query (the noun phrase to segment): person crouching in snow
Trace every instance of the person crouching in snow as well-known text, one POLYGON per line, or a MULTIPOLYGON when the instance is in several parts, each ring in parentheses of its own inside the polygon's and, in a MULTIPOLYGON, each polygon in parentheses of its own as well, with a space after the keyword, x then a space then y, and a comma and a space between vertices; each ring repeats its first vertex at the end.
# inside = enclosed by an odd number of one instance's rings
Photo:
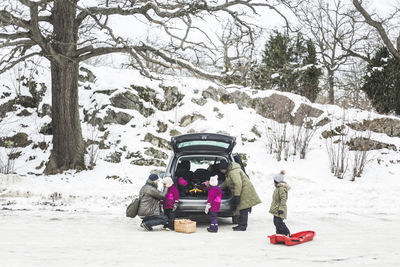
POLYGON ((288 198, 288 192, 290 189, 290 187, 284 180, 285 171, 283 169, 280 173, 274 176, 274 181, 275 189, 273 193, 272 201, 271 206, 269 212, 274 215, 273 221, 276 228, 276 234, 282 234, 290 237, 290 232, 283 220, 287 218, 287 207, 286 203, 288 198))
POLYGON ((209 232, 214 233, 218 232, 218 214, 220 207, 222 195, 222 191, 218 185, 218 176, 216 175, 210 178, 209 184, 211 187, 208 193, 207 206, 206 204, 205 213, 210 215, 210 227, 206 229, 209 232))
POLYGON ((151 227, 158 225, 166 225, 168 222, 168 217, 164 214, 160 212, 160 201, 166 197, 167 189, 162 192, 157 189, 158 187, 159 177, 155 174, 151 174, 147 180, 145 185, 140 189, 139 195, 141 198, 139 206, 138 215, 142 220, 140 227, 141 227, 148 231, 152 231, 154 229, 151 227))
POLYGON ((167 229, 174 230, 174 228, 175 212, 178 206, 179 200, 179 193, 172 180, 171 177, 165 177, 162 182, 165 184, 168 189, 167 195, 165 197, 162 202, 163 206, 164 213, 168 218, 168 222, 164 227, 164 229, 167 229))

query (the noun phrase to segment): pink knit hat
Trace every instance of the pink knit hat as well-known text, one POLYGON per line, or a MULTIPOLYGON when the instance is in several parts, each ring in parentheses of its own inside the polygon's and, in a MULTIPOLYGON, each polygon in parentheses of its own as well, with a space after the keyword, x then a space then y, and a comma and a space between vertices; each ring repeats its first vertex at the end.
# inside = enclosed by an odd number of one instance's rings
POLYGON ((187 186, 188 183, 187 182, 183 177, 180 177, 178 180, 178 184, 183 186, 187 186))

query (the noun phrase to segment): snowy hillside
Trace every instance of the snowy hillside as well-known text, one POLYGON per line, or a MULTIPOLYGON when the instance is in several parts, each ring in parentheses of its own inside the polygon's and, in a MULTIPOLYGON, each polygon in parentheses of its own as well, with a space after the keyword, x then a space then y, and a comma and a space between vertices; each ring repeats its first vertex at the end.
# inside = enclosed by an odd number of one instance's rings
MULTIPOLYGON (((94 169, 76 173, 72 172, 46 177, 41 174, 51 149, 51 136, 47 125, 51 120, 46 109, 50 103, 49 89, 37 108, 15 104, 16 110, 5 112, 1 125, 3 140, 1 150, 2 162, 6 162, 7 154, 13 153, 20 155, 15 159, 13 168, 17 175, 0 177, 1 206, 8 209, 42 208, 67 210, 80 209, 88 210, 110 208, 120 212, 143 183, 150 171, 162 172, 167 163, 170 154, 169 139, 174 135, 196 132, 216 132, 234 136, 238 139, 235 151, 241 153, 247 163, 247 169, 264 200, 268 201, 271 188, 271 175, 282 169, 287 170, 289 182, 302 190, 292 192, 305 201, 308 194, 320 194, 323 201, 318 204, 319 209, 343 210, 350 203, 361 210, 371 206, 369 201, 358 202, 358 194, 349 194, 348 190, 365 190, 373 203, 377 205, 374 199, 389 182, 395 189, 400 186, 396 178, 400 173, 400 157, 397 150, 400 146, 400 120, 360 110, 343 110, 336 106, 325 106, 312 104, 304 98, 293 94, 274 91, 260 91, 232 86, 227 87, 204 80, 193 78, 164 76, 159 80, 144 79, 138 72, 131 70, 119 70, 106 67, 90 67, 92 73, 81 71, 83 75, 80 90, 82 130, 94 163, 94 169), (361 178, 351 183, 351 160, 349 159, 349 170, 343 180, 335 178, 330 171, 325 139, 321 134, 344 124, 359 125, 351 127, 345 126, 347 136, 366 136, 362 128, 364 119, 371 122, 370 139, 384 143, 380 147, 388 148, 371 150, 368 155, 369 162, 361 178), (319 125, 311 140, 306 158, 300 160, 298 155, 278 162, 275 154, 270 153, 271 131, 279 131, 284 124, 288 125, 287 131, 295 132, 302 123, 308 117, 314 125, 319 125), (14 148, 7 148, 7 139, 22 143, 14 148), (333 190, 338 192, 330 199, 324 199, 323 195, 333 190), (385 123, 393 123, 389 132, 385 127, 385 123), (390 121, 379 124, 380 119, 390 121)), ((0 103, 3 111, 15 96, 11 79, 3 84, 4 93, 0 103)), ((48 76, 39 75, 35 81, 50 88, 48 76)), ((312 209, 316 208, 297 201, 294 208, 312 209)), ((400 201, 392 195, 393 199, 380 198, 379 202, 400 201)), ((22 94, 29 96, 28 87, 22 85, 22 94)), ((90 165, 90 155, 86 163, 90 165)))
MULTIPOLYGON (((3 167, 10 155, 16 155, 10 166, 17 174, 0 175, 0 205, 3 213, 0 244, 8 249, 0 251, 0 258, 6 259, 7 266, 44 266, 42 252, 48 251, 46 261, 48 265, 56 264, 65 251, 69 256, 61 257, 63 263, 78 266, 128 266, 127 262, 137 260, 137 266, 159 263, 145 246, 151 246, 156 238, 158 244, 180 252, 182 243, 185 247, 208 244, 210 237, 204 229, 207 223, 200 222, 195 235, 185 236, 157 231, 150 237, 139 226, 139 219, 124 218, 125 207, 143 184, 150 172, 162 172, 168 162, 170 151, 168 142, 173 135, 195 132, 213 132, 229 134, 237 138, 236 152, 240 153, 247 164, 246 168, 263 202, 254 208, 250 217, 249 228, 245 235, 232 235, 230 220, 220 220, 220 234, 209 246, 213 252, 223 244, 230 253, 217 255, 213 262, 241 266, 242 259, 237 244, 242 244, 250 258, 249 266, 259 266, 262 262, 297 264, 301 266, 316 266, 342 264, 342 266, 374 266, 378 262, 383 266, 393 266, 400 259, 396 248, 396 238, 386 242, 383 235, 397 231, 400 214, 399 208, 400 174, 400 123, 398 119, 359 110, 343 111, 340 107, 311 104, 301 96, 273 91, 260 91, 232 86, 226 87, 202 79, 166 76, 159 80, 150 80, 131 70, 118 70, 106 67, 90 67, 95 77, 86 74, 80 85, 80 94, 82 129, 88 146, 87 166, 92 159, 93 169, 76 173, 72 171, 47 177, 42 173, 51 148, 51 133, 49 112, 50 96, 48 91, 41 102, 28 104, 30 98, 15 104, 15 86, 11 79, 3 81, 3 94, 0 100, 1 130, 1 154, 3 167), (317 231, 316 240, 290 252, 278 247, 267 246, 266 234, 274 232, 271 216, 267 213, 273 189, 272 175, 282 169, 287 171, 286 181, 292 186, 288 200, 289 214, 287 223, 292 232, 310 229, 317 231), (343 132, 349 142, 351 138, 368 137, 367 147, 375 148, 368 153, 368 162, 361 178, 352 179, 350 158, 347 172, 341 180, 331 174, 326 146, 331 137, 338 139, 343 132), (271 135, 280 134, 285 124, 289 137, 295 134, 305 120, 309 120, 315 130, 304 160, 297 154, 278 161, 276 153, 271 153, 271 135), (15 227, 25 224, 25 216, 30 216, 29 228, 35 230, 15 235, 15 227), (364 236, 362 240, 342 241, 353 235, 364 236), (134 259, 130 248, 141 248, 134 259), (25 246, 31 247, 29 255, 22 251, 25 246), (368 242, 375 234, 380 241, 368 242), (82 240, 80 232, 90 236, 82 240)), ((182 262, 170 257, 168 251, 160 251, 158 255, 176 266, 186 266, 186 262, 198 256, 196 250, 185 251, 182 262)), ((48 75, 39 75, 35 80, 40 85, 50 87, 48 75)), ((30 96, 27 86, 21 85, 22 95, 30 96)), ((207 261, 200 258, 195 262, 203 266, 207 261)))

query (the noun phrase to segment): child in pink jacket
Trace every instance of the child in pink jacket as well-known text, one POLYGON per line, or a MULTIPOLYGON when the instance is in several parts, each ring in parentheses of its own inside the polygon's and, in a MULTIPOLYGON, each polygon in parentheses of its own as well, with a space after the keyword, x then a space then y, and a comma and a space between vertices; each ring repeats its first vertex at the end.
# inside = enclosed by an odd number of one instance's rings
POLYGON ((209 183, 211 187, 209 191, 208 196, 207 204, 205 209, 205 213, 210 215, 210 227, 206 228, 208 232, 214 233, 218 232, 218 214, 220 207, 222 196, 222 191, 218 185, 218 177, 217 175, 210 177, 210 181, 209 183))
POLYGON ((176 218, 175 212, 178 206, 179 200, 179 193, 171 178, 167 177, 163 179, 163 182, 168 188, 169 184, 168 192, 166 196, 163 200, 162 202, 164 211, 164 213, 168 218, 168 222, 165 226, 164 229, 170 230, 174 230, 174 224, 175 216, 176 218))

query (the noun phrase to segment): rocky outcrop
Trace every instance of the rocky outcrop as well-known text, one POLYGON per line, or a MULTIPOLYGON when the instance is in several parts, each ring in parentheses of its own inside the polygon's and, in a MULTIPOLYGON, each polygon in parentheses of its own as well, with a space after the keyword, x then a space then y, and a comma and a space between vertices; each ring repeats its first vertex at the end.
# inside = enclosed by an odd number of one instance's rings
POLYGON ((49 116, 51 119, 52 115, 52 109, 50 105, 45 103, 44 104, 43 103, 39 112, 38 111, 38 116, 40 117, 49 116))
POLYGON ((26 109, 23 109, 23 110, 15 115, 22 117, 27 117, 33 114, 26 109))
POLYGON ((387 118, 380 118, 376 119, 370 120, 365 120, 361 123, 352 123, 348 124, 349 127, 355 130, 360 131, 364 131, 368 130, 379 133, 383 133, 391 137, 400 137, 400 121, 399 119, 387 118))
POLYGON ((118 151, 114 151, 116 152, 111 153, 108 155, 107 156, 104 160, 111 163, 120 163, 121 161, 121 159, 122 153, 118 151))
POLYGON ((258 98, 254 99, 254 103, 253 104, 254 108, 258 114, 266 118, 275 120, 280 123, 285 123, 292 122, 293 118, 291 112, 295 106, 295 103, 290 99, 288 97, 277 94, 272 94, 271 96, 264 98, 258 98))
POLYGON ((154 106, 158 109, 162 111, 167 111, 171 110, 177 106, 181 101, 183 99, 184 95, 180 93, 177 87, 173 86, 164 86, 160 85, 160 86, 164 91, 164 99, 163 101, 156 99, 154 99, 154 106))
POLYGON ((100 124, 109 124, 113 123, 123 125, 125 125, 134 117, 124 112, 115 112, 114 110, 110 109, 106 110, 107 114, 102 120, 98 118, 101 122, 100 124))
POLYGON ((166 140, 162 138, 155 136, 150 133, 147 133, 145 136, 144 141, 147 142, 151 143, 153 146, 164 149, 171 150, 170 144, 169 141, 166 140))
POLYGON ((142 159, 137 159, 130 162, 130 164, 141 166, 153 166, 162 167, 166 167, 166 165, 164 161, 159 159, 148 159, 140 158, 142 159))
POLYGON ((321 135, 322 135, 323 138, 328 139, 326 138, 331 138, 337 136, 344 135, 346 134, 342 131, 346 128, 344 127, 346 126, 342 125, 334 128, 335 129, 327 130, 323 131, 321 135))
POLYGON ((34 99, 34 98, 30 96, 22 95, 23 96, 19 96, 16 100, 16 103, 22 106, 22 107, 29 108, 35 108, 37 107, 39 103, 37 99, 34 99))
POLYGON ((320 127, 324 126, 332 121, 327 117, 324 117, 324 118, 320 120, 316 123, 316 127, 320 127))
POLYGON ((158 129, 157 132, 159 133, 163 133, 167 131, 168 127, 168 125, 167 124, 162 122, 163 121, 157 121, 157 125, 158 129))
POLYGON ((169 87, 170 86, 164 86, 160 85, 164 92, 163 99, 159 99, 157 92, 153 89, 148 87, 144 87, 131 85, 131 88, 137 91, 139 98, 146 102, 150 103, 159 110, 163 111, 167 111, 171 110, 177 106, 179 102, 183 99, 184 95, 180 93, 177 87, 173 86, 169 87))
POLYGON ((197 113, 193 113, 195 114, 187 115, 183 116, 180 121, 180 125, 181 127, 185 127, 191 124, 197 120, 202 119, 200 120, 205 120, 206 118, 202 115, 197 113))
POLYGON ((93 72, 89 70, 90 69, 84 67, 80 67, 79 70, 80 71, 79 74, 78 80, 81 82, 88 82, 92 83, 95 82, 96 78, 96 77, 93 72))
POLYGON ((32 141, 28 139, 28 135, 25 133, 18 133, 10 137, 6 137, 0 138, 0 146, 3 147, 9 148, 20 147, 25 147, 31 144, 32 142, 32 141))
POLYGON ((316 118, 322 115, 323 113, 323 111, 319 109, 313 107, 309 105, 302 103, 297 110, 293 118, 293 124, 297 126, 300 126, 304 124, 308 117, 309 118, 316 118))
POLYGON ((16 103, 15 99, 12 99, 0 105, 0 118, 4 118, 7 113, 13 111, 17 110, 16 109, 15 105, 16 103))
POLYGON ((370 139, 371 138, 360 137, 356 137, 358 138, 353 138, 346 144, 349 146, 350 150, 365 151, 373 150, 386 149, 397 151, 397 147, 394 145, 385 143, 370 139))
POLYGON ((172 129, 169 134, 171 135, 169 136, 177 136, 183 134, 181 132, 175 129, 172 129))
POLYGON ((254 102, 254 101, 250 96, 243 92, 239 91, 236 91, 229 95, 232 97, 230 99, 231 103, 235 103, 239 108, 240 109, 242 109, 246 107, 253 107, 255 103, 254 102))
POLYGON ((131 109, 139 111, 139 113, 146 117, 148 117, 154 114, 155 110, 149 107, 147 108, 145 107, 145 103, 150 103, 157 109, 163 111, 167 111, 171 110, 177 106, 181 101, 183 99, 184 95, 180 93, 177 87, 159 86, 163 89, 164 93, 163 99, 159 99, 157 92, 153 89, 148 87, 144 87, 131 85, 131 89, 135 90, 138 94, 135 94, 129 91, 115 95, 110 100, 112 106, 124 109, 131 109))
POLYGON ((40 133, 44 135, 52 135, 52 127, 51 123, 44 123, 42 127, 40 129, 39 133, 40 133))
POLYGON ((119 89, 109 89, 107 90, 98 90, 93 92, 94 94, 97 93, 104 94, 109 96, 111 95, 119 89))
POLYGON ((206 99, 210 98, 217 102, 219 101, 221 96, 226 95, 229 93, 223 88, 219 88, 217 89, 213 87, 210 87, 208 88, 202 92, 202 97, 206 99))
POLYGON ((151 148, 146 148, 144 154, 151 157, 159 159, 168 159, 168 154, 160 150, 158 150, 154 148, 150 147, 151 148))
POLYGON ((120 93, 111 98, 110 99, 111 104, 112 106, 124 109, 129 109, 136 110, 142 115, 145 117, 149 117, 155 113, 155 110, 151 108, 146 108, 140 98, 132 93, 128 91, 127 91, 123 93, 120 93))
POLYGON ((207 102, 207 99, 203 98, 192 98, 191 101, 196 104, 200 106, 204 106, 207 102))

